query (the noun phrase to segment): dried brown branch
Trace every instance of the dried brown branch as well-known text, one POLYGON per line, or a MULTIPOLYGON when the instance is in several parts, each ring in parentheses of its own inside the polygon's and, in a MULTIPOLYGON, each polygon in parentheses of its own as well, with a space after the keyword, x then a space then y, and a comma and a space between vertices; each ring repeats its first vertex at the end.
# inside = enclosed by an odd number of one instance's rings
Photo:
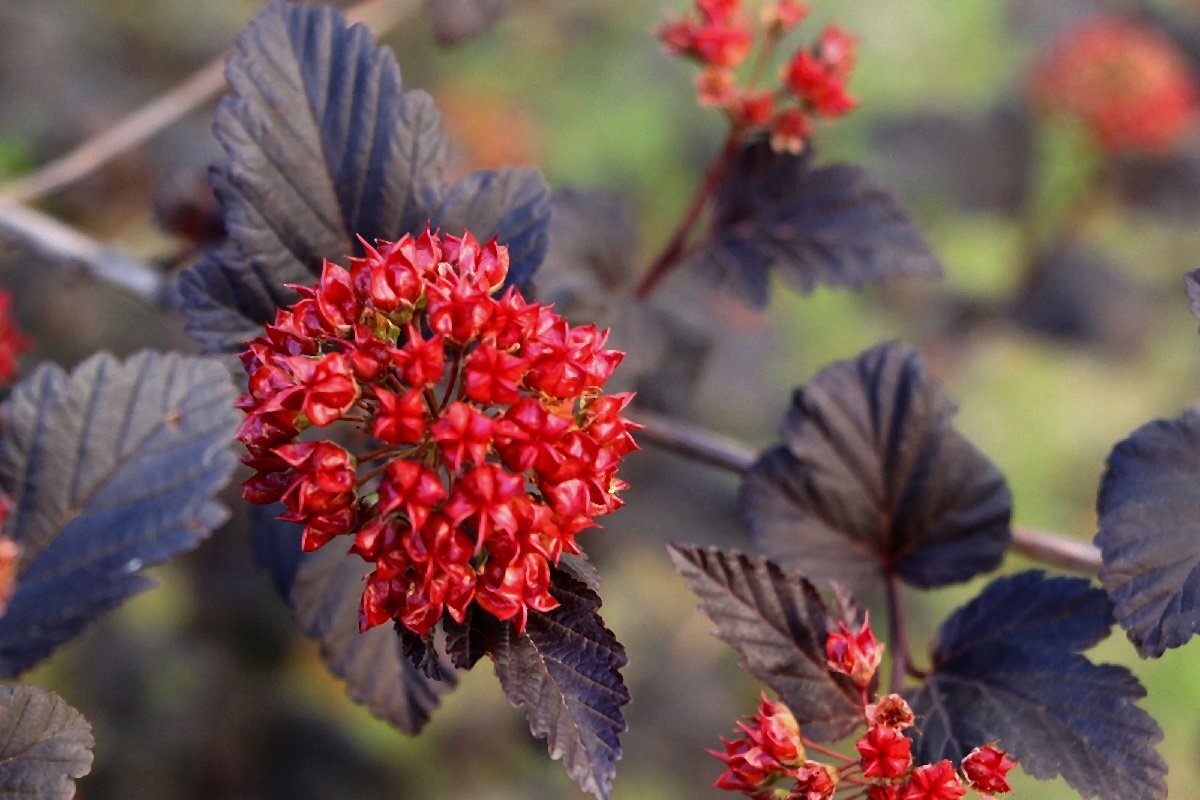
MULTIPOLYGON (((651 412, 639 411, 634 419, 645 427, 638 433, 638 439, 716 467, 740 474, 750 469, 759 454, 752 448, 741 441, 651 412)), ((1064 569, 1091 574, 1098 573, 1102 565, 1101 556, 1097 548, 1089 543, 1058 534, 1023 526, 1014 526, 1012 547, 1014 551, 1037 561, 1064 569)))
POLYGON ((166 279, 159 269, 116 248, 100 242, 42 213, 16 203, 0 199, 0 243, 9 242, 28 249, 45 259, 47 263, 53 263, 80 270, 96 279, 124 290, 148 304, 160 304, 164 298, 166 279))
MULTIPOLYGON (((27 176, 0 186, 0 198, 22 203, 29 203, 88 176, 117 157, 134 149, 165 129, 213 100, 225 86, 224 67, 225 53, 203 66, 179 84, 128 115, 112 127, 89 138, 65 154, 47 163, 27 176)), ((417 0, 367 0, 349 9, 347 16, 351 21, 364 23, 377 32, 388 30, 409 14, 417 5, 417 0)))

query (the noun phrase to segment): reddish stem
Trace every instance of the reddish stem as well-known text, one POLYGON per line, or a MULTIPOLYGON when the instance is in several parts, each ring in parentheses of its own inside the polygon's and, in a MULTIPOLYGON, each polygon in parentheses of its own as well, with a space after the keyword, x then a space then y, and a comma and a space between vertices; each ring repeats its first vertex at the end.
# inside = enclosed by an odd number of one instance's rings
POLYGON ((721 152, 710 166, 664 249, 648 270, 647 274, 635 291, 635 298, 643 301, 680 260, 685 253, 687 241, 703 210, 723 180, 741 145, 742 133, 738 128, 732 128, 721 152))
POLYGON ((847 764, 852 764, 857 763, 858 759, 853 758, 811 740, 803 736, 801 740, 806 750, 811 750, 841 761, 847 764))

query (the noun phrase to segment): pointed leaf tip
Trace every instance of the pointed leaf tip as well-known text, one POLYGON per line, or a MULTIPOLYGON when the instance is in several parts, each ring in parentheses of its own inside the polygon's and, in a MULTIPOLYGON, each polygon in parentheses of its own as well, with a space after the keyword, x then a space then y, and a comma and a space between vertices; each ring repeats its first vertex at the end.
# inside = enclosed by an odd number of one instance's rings
POLYGON ((627 662, 625 651, 597 613, 601 598, 583 583, 556 569, 552 593, 561 605, 547 614, 531 613, 524 634, 518 635, 510 624, 502 623, 492 656, 498 678, 511 704, 523 707, 533 735, 546 740, 551 758, 562 759, 569 776, 584 790, 600 800, 609 800, 621 750, 618 736, 627 729, 621 708, 631 699, 619 671, 627 662))

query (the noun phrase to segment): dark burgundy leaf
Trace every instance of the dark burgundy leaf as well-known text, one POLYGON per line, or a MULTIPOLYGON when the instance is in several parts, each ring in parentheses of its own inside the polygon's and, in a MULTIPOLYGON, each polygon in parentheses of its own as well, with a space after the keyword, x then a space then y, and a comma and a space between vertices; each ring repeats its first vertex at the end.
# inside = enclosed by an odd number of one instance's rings
POLYGON ((234 94, 224 98, 217 108, 215 131, 228 157, 213 168, 212 175, 230 242, 183 276, 181 287, 190 332, 212 350, 235 349, 274 315, 275 306, 295 300, 285 283, 310 283, 318 273, 323 258, 339 259, 356 250, 355 236, 391 238, 424 225, 430 207, 440 194, 445 145, 438 112, 428 96, 419 92, 401 93, 400 71, 390 51, 376 47, 364 25, 349 27, 341 14, 332 8, 299 5, 273 0, 242 32, 225 71, 234 94))
POLYGON ((94 355, 69 375, 54 365, 45 364, 20 383, 0 412, 4 421, 0 450, 0 483, 15 502, 7 530, 23 550, 12 601, 0 621, 0 674, 9 678, 32 666, 103 613, 154 583, 141 572, 197 545, 227 518, 229 510, 211 498, 229 481, 237 461, 227 448, 240 416, 232 406, 236 395, 227 370, 216 360, 143 352, 122 363, 107 354, 94 355))
POLYGON ((469 229, 481 242, 497 235, 509 249, 510 265, 507 283, 516 285, 524 291, 529 289, 533 273, 544 258, 547 246, 550 209, 550 193, 539 172, 534 168, 523 167, 477 172, 468 176, 453 187, 431 215, 434 224, 444 231, 456 234, 469 229))
POLYGON ((0 749, 0 800, 71 800, 76 796, 74 781, 88 774, 92 766, 94 741, 91 726, 83 716, 54 693, 33 686, 17 685, 0 687, 0 739, 4 744, 0 749))
POLYGON ((759 549, 788 569, 815 580, 841 582, 853 589, 868 587, 893 571, 914 586, 931 587, 962 581, 998 566, 1010 538, 1011 496, 1001 472, 950 424, 955 408, 913 350, 893 342, 874 347, 854 359, 833 364, 796 392, 784 428, 784 443, 766 452, 747 474, 740 495, 741 508, 759 549))
POLYGON ((226 71, 233 93, 218 105, 215 130, 227 156, 211 172, 228 236, 227 243, 181 277, 180 295, 191 333, 210 350, 236 350, 274 317, 275 309, 296 299, 285 283, 311 283, 319 273, 323 259, 340 260, 360 250, 357 238, 393 240, 421 228, 442 207, 448 222, 468 222, 488 228, 486 235, 498 234, 502 244, 513 238, 519 278, 526 279, 540 257, 548 218, 544 187, 529 170, 473 175, 448 197, 443 175, 446 146, 437 109, 428 95, 419 91, 402 92, 400 71, 389 50, 376 46, 365 26, 350 26, 335 9, 272 0, 241 34, 226 71))
POLYGON ((976 746, 993 741, 1020 760, 1022 770, 1043 781, 1060 775, 1083 797, 1104 800, 1155 800, 1166 796, 1165 765, 1153 747, 1163 736, 1157 725, 1135 702, 1146 693, 1133 675, 1121 666, 1094 664, 1079 653, 1106 637, 1111 626, 1111 608, 1103 592, 1079 577, 1047 579, 1037 570, 993 581, 977 598, 955 612, 941 628, 933 655, 934 670, 927 683, 910 694, 909 700, 917 716, 914 753, 919 763, 947 758, 957 762, 976 746))
POLYGON ((545 738, 551 758, 563 760, 568 774, 581 788, 601 800, 609 799, 620 749, 619 736, 627 727, 621 710, 630 698, 619 671, 627 662, 625 651, 597 613, 601 603, 599 596, 581 582, 556 569, 552 593, 561 605, 549 614, 531 613, 524 635, 518 636, 510 624, 501 625, 493 656, 497 676, 511 704, 523 707, 535 738, 545 738))
POLYGON ((1099 531, 1095 540, 1104 558, 1100 578, 1115 606, 1115 616, 1143 657, 1160 657, 1167 649, 1185 644, 1200 628, 1200 479, 1200 411, 1192 410, 1175 419, 1155 421, 1141 427, 1112 450, 1098 496, 1099 531))
POLYGON ((426 5, 433 18, 436 40, 443 45, 456 44, 483 34, 492 28, 511 3, 511 0, 426 0, 426 5))
POLYGON ((825 648, 826 632, 829 625, 826 608, 811 583, 797 576, 787 575, 772 561, 717 549, 671 544, 668 549, 675 566, 701 600, 701 608, 717 624, 716 635, 741 653, 740 666, 778 694, 802 725, 825 722, 835 729, 853 724, 860 712, 857 706, 859 691, 847 677, 828 670, 825 648))
POLYGON ((1159 305, 1155 297, 1102 251, 1078 246, 1063 246, 1043 255, 1038 266, 1039 278, 1028 290, 1021 302, 1011 309, 1013 321, 1037 334, 1079 346, 1089 346, 1116 356, 1135 355, 1152 331, 1159 305))
POLYGON ((1190 300, 1192 313, 1200 319, 1200 268, 1189 273, 1185 277, 1185 284, 1190 300))
POLYGON ((446 652, 455 668, 462 670, 470 670, 483 656, 494 652, 503 626, 508 625, 473 604, 468 610, 466 618, 462 624, 457 623, 448 617, 442 622, 446 635, 446 652))
POLYGON ((345 682, 348 695, 372 714, 413 735, 422 729, 443 695, 455 687, 458 681, 449 663, 439 665, 443 680, 430 679, 409 661, 401 636, 389 626, 381 625, 360 634, 358 626, 358 612, 364 577, 372 566, 332 544, 316 551, 299 555, 298 564, 292 565, 291 556, 300 553, 300 529, 297 525, 263 517, 255 524, 256 549, 270 567, 304 632, 320 644, 321 655, 331 673, 345 682))
POLYGON ((444 664, 439 657, 431 634, 428 638, 419 636, 400 623, 395 623, 393 627, 400 639, 401 651, 409 661, 412 666, 423 676, 433 681, 443 681, 452 672, 443 668, 444 664))
POLYGON ((716 276, 718 282, 752 305, 764 306, 768 298, 768 268, 774 264, 794 287, 807 294, 820 284, 853 288, 877 280, 903 276, 941 276, 941 265, 907 214, 890 195, 876 187, 861 169, 841 164, 812 170, 810 157, 774 152, 766 141, 759 140, 744 147, 716 195, 710 237, 698 247, 694 257, 702 267, 716 276))

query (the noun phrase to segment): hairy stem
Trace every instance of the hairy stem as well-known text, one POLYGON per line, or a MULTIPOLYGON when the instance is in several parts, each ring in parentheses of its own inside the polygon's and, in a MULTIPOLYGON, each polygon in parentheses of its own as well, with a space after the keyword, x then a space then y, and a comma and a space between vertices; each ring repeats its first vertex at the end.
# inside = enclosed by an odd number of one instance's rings
MULTIPOLYGON (((644 426, 637 436, 640 441, 653 444, 691 459, 738 474, 747 471, 757 460, 758 452, 750 446, 736 439, 647 411, 638 411, 635 420, 644 426)), ((1065 569, 1093 575, 1099 572, 1102 562, 1099 550, 1089 543, 1058 534, 1023 526, 1013 526, 1012 550, 1036 561, 1065 569)))
POLYGON ((661 254, 654 260, 645 277, 635 291, 635 297, 643 301, 678 263, 685 254, 687 242, 704 209, 723 180, 741 145, 742 133, 736 128, 732 128, 720 153, 708 169, 702 182, 693 196, 661 254))

